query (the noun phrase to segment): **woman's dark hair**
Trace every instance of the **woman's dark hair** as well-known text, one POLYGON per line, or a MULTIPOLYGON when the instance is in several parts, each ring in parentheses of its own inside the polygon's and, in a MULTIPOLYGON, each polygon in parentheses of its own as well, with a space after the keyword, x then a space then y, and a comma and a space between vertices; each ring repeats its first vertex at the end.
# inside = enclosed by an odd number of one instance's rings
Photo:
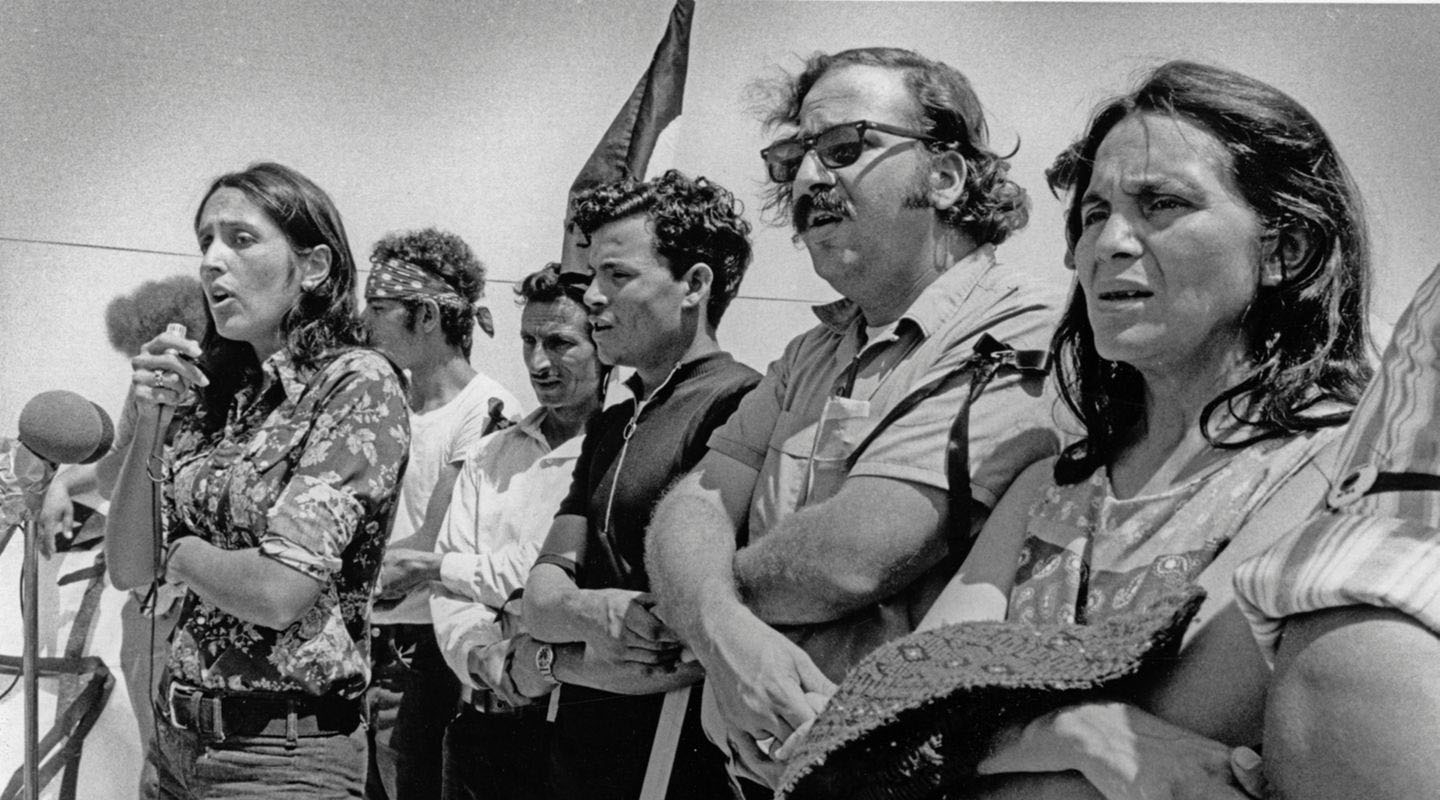
MULTIPOLYGON (((377 265, 393 259, 404 262, 431 274, 448 284, 460 297, 437 303, 440 314, 440 326, 448 344, 459 349, 468 358, 471 353, 476 316, 475 304, 484 294, 486 268, 466 242, 459 235, 433 228, 389 234, 374 245, 370 261, 377 265)), ((413 329, 422 300, 405 299, 399 301, 407 310, 406 327, 413 329)))
POLYGON ((727 189, 703 177, 691 178, 674 169, 647 181, 624 179, 586 189, 571 199, 572 223, 584 237, 584 246, 588 246, 589 237, 606 224, 642 214, 652 223, 656 252, 668 259, 672 275, 678 279, 696 263, 707 263, 714 276, 706 312, 707 323, 716 327, 739 288, 751 258, 750 225, 743 219, 741 205, 727 189))
MULTIPOLYGON (((282 319, 281 328, 292 363, 303 370, 317 367, 330 353, 362 343, 355 298, 356 266, 340 216, 331 198, 308 178, 291 168, 271 162, 258 162, 241 171, 216 177, 201 200, 194 219, 197 228, 206 202, 220 188, 238 189, 282 231, 294 251, 303 253, 321 245, 329 247, 331 259, 328 275, 312 289, 304 290, 282 319)), ((259 381, 260 366, 250 345, 219 336, 212 315, 208 314, 200 364, 212 381, 199 391, 198 418, 202 430, 212 432, 222 427, 230 405, 239 389, 259 381)))
MULTIPOLYGON (((911 123, 959 153, 966 163, 964 202, 940 213, 945 224, 965 234, 977 244, 999 244, 1028 223, 1029 205, 1027 192, 1009 177, 1009 155, 1002 156, 989 149, 988 128, 978 96, 964 74, 947 64, 902 48, 868 47, 828 54, 818 53, 808 58, 800 73, 777 81, 763 81, 755 87, 758 93, 772 98, 764 120, 767 128, 799 125, 803 102, 816 83, 829 72, 851 66, 872 66, 900 71, 920 113, 911 123)), ((792 184, 771 184, 767 190, 765 209, 775 220, 791 220, 792 184)))
MULTIPOLYGON (((1210 132, 1230 156, 1230 176, 1242 197, 1259 217, 1267 236, 1293 245, 1294 258, 1287 257, 1279 286, 1259 286, 1242 322, 1251 369, 1239 383, 1222 389, 1204 408, 1200 425, 1205 436, 1215 447, 1241 447, 1266 439, 1344 423, 1372 373, 1366 356, 1368 296, 1371 268, 1367 228, 1359 190, 1324 129, 1298 102, 1270 85, 1229 70, 1174 60, 1153 70, 1133 92, 1100 105, 1083 136, 1058 156, 1046 175, 1053 193, 1071 195, 1067 215, 1067 241, 1072 253, 1082 230, 1081 199, 1090 181, 1097 151, 1110 130, 1132 114, 1151 113, 1184 119, 1210 132), (1230 418, 1254 431, 1242 441, 1222 443, 1213 438, 1212 417, 1221 410, 1230 418)), ((1086 438, 1068 448, 1055 469, 1061 483, 1080 480, 1111 460, 1136 432, 1143 417, 1144 379, 1131 365, 1103 360, 1096 351, 1083 293, 1075 289, 1052 342, 1061 394, 1086 427, 1086 438)))

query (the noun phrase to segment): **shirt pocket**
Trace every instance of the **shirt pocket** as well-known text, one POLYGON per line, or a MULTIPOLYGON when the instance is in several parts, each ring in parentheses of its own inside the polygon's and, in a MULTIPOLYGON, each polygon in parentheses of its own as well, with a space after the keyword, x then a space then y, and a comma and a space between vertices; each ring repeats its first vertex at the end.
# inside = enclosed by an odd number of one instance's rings
POLYGON ((868 401, 832 397, 827 402, 819 419, 811 421, 793 412, 782 412, 770 441, 771 456, 779 463, 777 492, 790 510, 829 499, 838 491, 847 473, 846 462, 872 426, 868 401))
POLYGON ((249 529, 256 540, 265 534, 269 511, 280 499, 284 489, 293 475, 293 465, 298 459, 308 429, 301 426, 288 425, 263 429, 246 444, 238 463, 233 466, 229 497, 232 518, 241 526, 249 529))

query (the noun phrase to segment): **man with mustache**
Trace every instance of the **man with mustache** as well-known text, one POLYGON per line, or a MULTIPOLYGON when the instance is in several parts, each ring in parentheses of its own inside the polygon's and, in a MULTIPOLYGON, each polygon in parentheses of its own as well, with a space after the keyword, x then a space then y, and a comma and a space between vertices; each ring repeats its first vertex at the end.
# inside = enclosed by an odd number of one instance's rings
POLYGON ((783 88, 768 123, 795 131, 761 151, 773 186, 769 207, 787 213, 818 274, 845 297, 815 310, 822 323, 791 342, 764 379, 709 441, 709 454, 659 505, 647 539, 647 558, 659 603, 656 610, 707 669, 707 734, 732 754, 732 768, 752 780, 773 785, 790 750, 778 747, 811 720, 849 668, 874 647, 913 629, 963 555, 946 544, 951 528, 967 543, 1013 478, 1029 464, 1059 450, 1050 397, 1041 377, 1000 373, 969 410, 968 453, 971 505, 969 519, 947 520, 946 449, 950 428, 970 389, 965 379, 909 406, 849 463, 857 445, 920 386, 957 368, 984 334, 1018 349, 1045 349, 1061 304, 1058 276, 997 261, 995 247, 1028 221, 1026 192, 1007 178, 1008 163, 988 148, 985 118, 968 80, 951 67, 903 49, 869 48, 815 56, 783 88))

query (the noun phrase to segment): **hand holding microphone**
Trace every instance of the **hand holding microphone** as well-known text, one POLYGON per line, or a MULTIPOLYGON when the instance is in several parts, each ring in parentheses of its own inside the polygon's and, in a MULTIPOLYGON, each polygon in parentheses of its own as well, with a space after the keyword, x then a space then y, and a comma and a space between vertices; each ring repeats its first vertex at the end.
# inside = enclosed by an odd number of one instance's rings
POLYGON ((142 402, 157 405, 183 405, 190 401, 192 388, 208 386, 210 380, 195 362, 202 352, 199 343, 188 338, 185 326, 178 323, 171 323, 166 330, 145 344, 140 354, 131 359, 136 398, 142 402))

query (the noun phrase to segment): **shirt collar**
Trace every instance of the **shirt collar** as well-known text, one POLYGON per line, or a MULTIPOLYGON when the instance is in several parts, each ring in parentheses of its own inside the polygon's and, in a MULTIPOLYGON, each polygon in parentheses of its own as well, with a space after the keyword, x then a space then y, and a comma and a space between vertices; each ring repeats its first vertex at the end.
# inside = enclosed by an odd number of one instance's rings
POLYGON ((303 392, 307 384, 306 378, 294 363, 288 348, 284 348, 267 358, 262 365, 262 372, 270 379, 278 382, 288 399, 293 401, 299 398, 303 392))
MULTIPOLYGON (((692 374, 707 367, 714 362, 730 359, 730 354, 722 350, 717 350, 706 354, 682 360, 672 379, 666 383, 670 388, 687 378, 692 374)), ((638 372, 634 372, 626 379, 624 384, 634 398, 640 398, 644 388, 638 372)), ((656 387, 657 391, 651 397, 666 386, 656 387)))
POLYGON ((516 423, 516 427, 524 434, 546 445, 548 450, 548 441, 542 429, 542 423, 548 413, 548 409, 542 405, 526 415, 516 423))
MULTIPOLYGON (((979 246, 944 272, 922 292, 900 318, 915 324, 926 337, 952 315, 971 293, 980 280, 995 264, 994 244, 979 246)), ((862 312, 857 304, 845 297, 833 302, 813 307, 813 311, 822 324, 839 334, 864 324, 862 312)))

